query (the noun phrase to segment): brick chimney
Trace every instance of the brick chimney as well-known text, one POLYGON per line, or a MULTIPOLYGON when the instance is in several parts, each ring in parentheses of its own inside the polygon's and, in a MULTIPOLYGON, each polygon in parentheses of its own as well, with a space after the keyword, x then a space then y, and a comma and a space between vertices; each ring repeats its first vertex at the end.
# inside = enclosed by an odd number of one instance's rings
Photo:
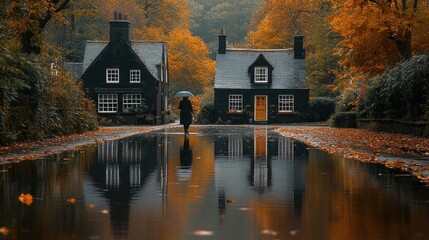
POLYGON ((110 41, 113 42, 121 40, 121 39, 127 41, 129 44, 131 37, 130 35, 131 31, 131 24, 127 19, 127 15, 123 14, 120 12, 115 11, 114 14, 114 20, 110 21, 110 41))
POLYGON ((303 43, 304 37, 300 35, 296 35, 295 37, 294 35, 294 42, 293 46, 294 52, 294 59, 305 59, 305 50, 303 46, 303 43))
POLYGON ((226 52, 226 39, 225 30, 223 29, 222 28, 219 36, 218 53, 219 54, 225 54, 226 52))

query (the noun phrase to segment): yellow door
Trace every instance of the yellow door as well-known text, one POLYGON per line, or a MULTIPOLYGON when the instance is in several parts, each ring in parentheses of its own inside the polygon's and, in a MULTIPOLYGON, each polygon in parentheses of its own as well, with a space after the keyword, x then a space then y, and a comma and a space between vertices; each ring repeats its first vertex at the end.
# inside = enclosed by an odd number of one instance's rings
POLYGON ((267 121, 267 96, 255 96, 255 121, 267 121))

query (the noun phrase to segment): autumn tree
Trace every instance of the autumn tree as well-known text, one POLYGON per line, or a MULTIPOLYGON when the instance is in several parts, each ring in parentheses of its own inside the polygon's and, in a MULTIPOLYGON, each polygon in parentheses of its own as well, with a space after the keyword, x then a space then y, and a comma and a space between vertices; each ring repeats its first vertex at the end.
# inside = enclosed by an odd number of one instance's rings
POLYGON ((408 59, 415 53, 429 49, 429 9, 428 2, 423 0, 349 0, 343 1, 333 0, 332 3, 335 8, 335 12, 330 20, 333 29, 341 35, 343 39, 339 45, 339 49, 338 54, 343 57, 341 65, 348 68, 352 73, 362 73, 372 75, 380 73, 388 66, 394 66, 399 60, 408 59))
POLYGON ((296 0, 270 0, 263 3, 259 11, 255 15, 252 24, 253 29, 248 33, 247 42, 251 46, 255 48, 289 48, 293 46, 293 36, 297 34, 302 34, 307 35, 310 17, 313 12, 315 11, 314 6, 311 2, 296 0))
POLYGON ((41 50, 41 34, 50 20, 54 18, 61 18, 60 12, 66 7, 70 0, 48 0, 42 1, 22 0, 20 1, 7 1, 6 6, 7 9, 6 16, 9 20, 8 25, 9 34, 16 36, 20 39, 20 48, 23 53, 29 54, 31 53, 40 54, 41 50))

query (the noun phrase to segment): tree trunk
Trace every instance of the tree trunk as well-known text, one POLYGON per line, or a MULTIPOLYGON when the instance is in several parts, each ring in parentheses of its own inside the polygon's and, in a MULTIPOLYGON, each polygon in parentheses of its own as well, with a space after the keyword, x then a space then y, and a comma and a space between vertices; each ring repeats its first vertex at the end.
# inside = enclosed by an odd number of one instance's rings
POLYGON ((21 52, 24 53, 29 54, 31 53, 40 54, 41 50, 39 46, 36 45, 35 40, 35 34, 33 31, 29 30, 21 34, 21 52))
POLYGON ((401 59, 409 60, 412 56, 411 47, 411 38, 412 34, 411 30, 407 30, 403 38, 399 38, 394 41, 399 52, 401 56, 401 59))

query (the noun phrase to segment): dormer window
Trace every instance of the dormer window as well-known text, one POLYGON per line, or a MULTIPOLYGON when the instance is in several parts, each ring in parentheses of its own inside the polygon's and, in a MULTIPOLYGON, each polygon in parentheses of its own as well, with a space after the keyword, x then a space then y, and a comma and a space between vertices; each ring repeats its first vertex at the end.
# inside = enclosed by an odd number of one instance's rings
POLYGON ((272 81, 272 73, 274 69, 270 62, 265 58, 263 54, 260 54, 255 60, 248 68, 248 72, 251 84, 260 85, 270 85, 272 81))
POLYGON ((257 83, 267 83, 268 81, 268 67, 255 67, 254 70, 254 82, 257 83))
POLYGON ((109 83, 119 83, 119 68, 110 68, 106 69, 106 82, 109 83))

